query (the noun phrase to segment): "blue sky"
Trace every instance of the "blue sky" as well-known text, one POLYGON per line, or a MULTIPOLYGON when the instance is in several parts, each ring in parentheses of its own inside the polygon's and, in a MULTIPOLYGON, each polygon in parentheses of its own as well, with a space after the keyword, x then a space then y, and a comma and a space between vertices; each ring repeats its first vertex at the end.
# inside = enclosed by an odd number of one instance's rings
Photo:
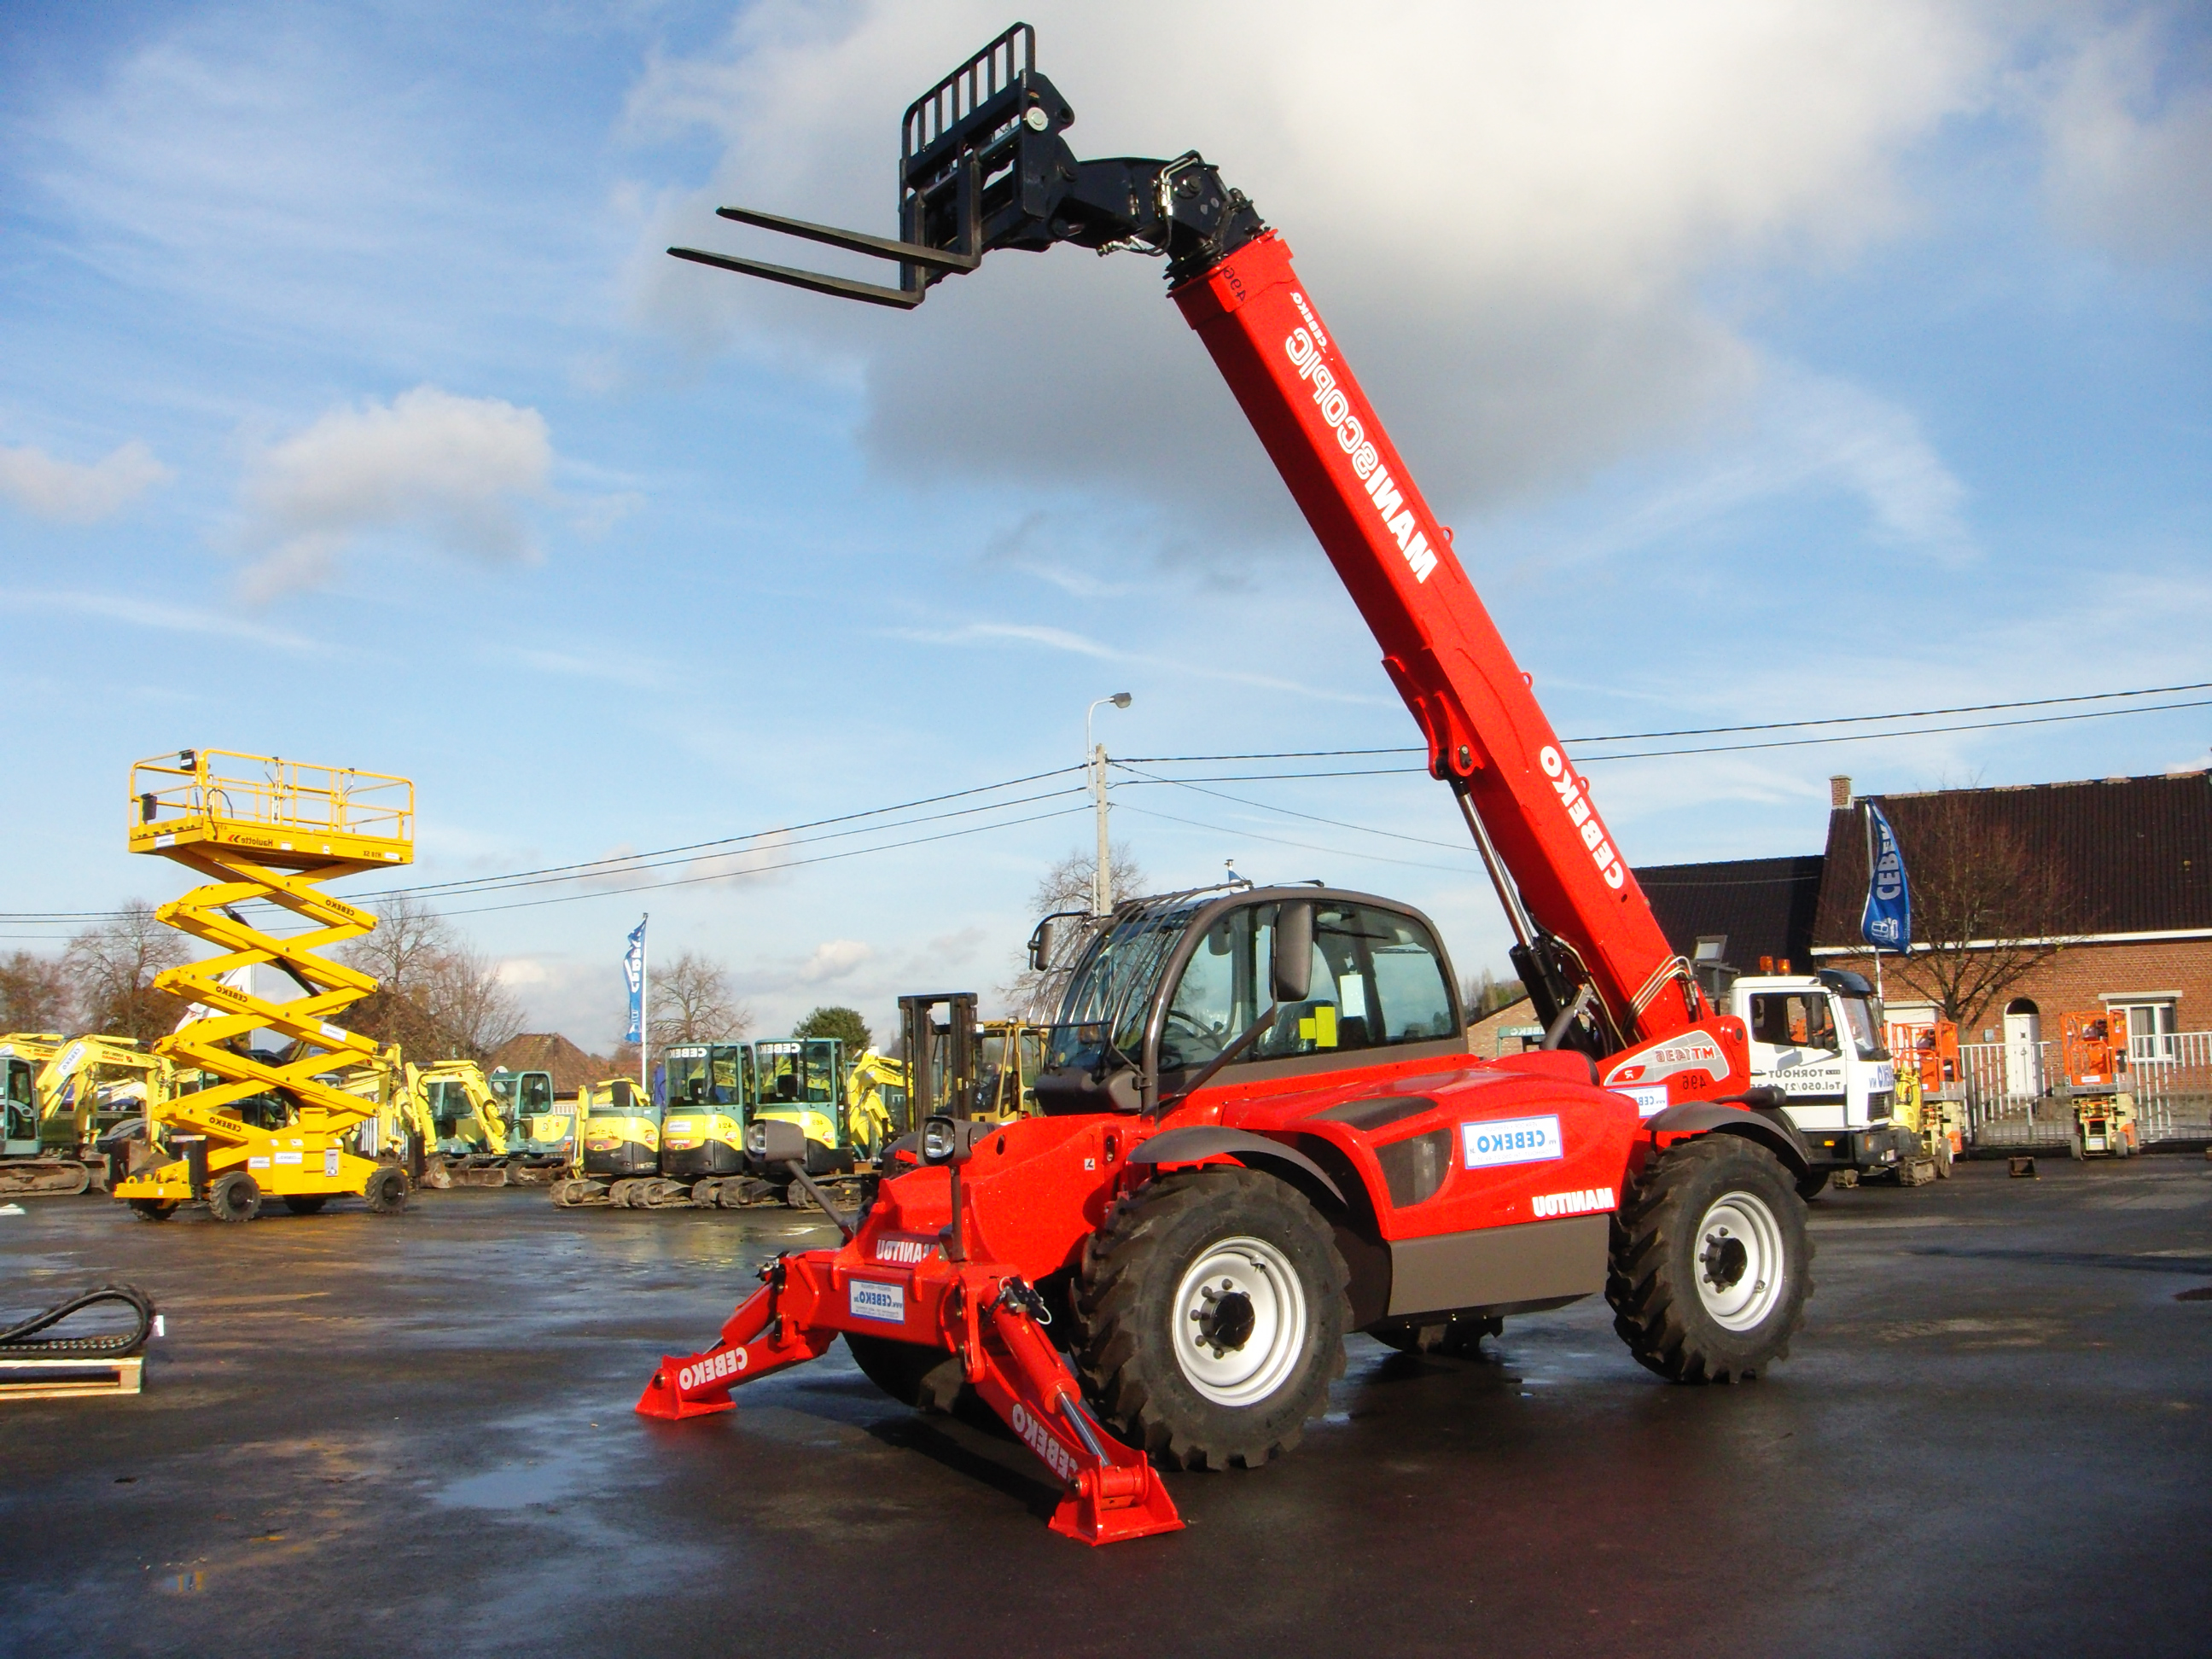
MULTIPOLYGON (((1091 699, 1131 690, 1099 732, 1125 756, 1386 747, 1413 740, 1359 623, 1146 261, 1005 254, 904 317, 766 289, 664 258, 672 240, 779 256, 710 212, 732 200, 888 232, 898 110, 1012 15, 978 4, 46 5, 16 3, 0 42, 0 607, 15 810, 0 826, 8 911, 87 910, 179 890, 181 873, 124 853, 124 778, 132 759, 201 744, 408 774, 419 788, 418 881, 450 882, 766 831, 1073 765, 1091 699)), ((2042 697, 2212 679, 2212 38, 2193 7, 1587 3, 1559 6, 1032 6, 1042 66, 1077 105, 1079 154, 1206 152, 1289 238, 1308 282, 1562 732, 1579 737, 2042 697), (1166 65, 1145 45, 1172 21, 1186 46, 1166 65)), ((648 908, 657 950, 719 956, 768 1029, 832 1000, 884 1021, 900 989, 997 986, 1011 973, 1038 874, 1089 834, 1060 797, 804 848, 779 835, 730 858, 448 902, 545 1026, 598 1046, 616 1034, 621 934, 648 908), (780 870, 769 866, 982 823, 983 833, 780 870)), ((1621 847, 1639 863, 1815 850, 1832 770, 1873 791, 2150 772, 2206 763, 2212 709, 1591 766, 1621 847)), ((1389 775, 1117 789, 1116 830, 1158 884, 1316 874, 1425 905, 1465 969, 1503 965, 1504 925, 1437 785, 1389 775)))

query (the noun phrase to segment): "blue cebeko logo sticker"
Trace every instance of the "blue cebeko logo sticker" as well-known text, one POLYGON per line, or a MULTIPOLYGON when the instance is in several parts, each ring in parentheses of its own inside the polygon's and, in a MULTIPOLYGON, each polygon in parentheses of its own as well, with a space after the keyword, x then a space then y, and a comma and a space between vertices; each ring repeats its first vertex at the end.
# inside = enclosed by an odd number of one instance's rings
POLYGON ((854 1279, 848 1281, 848 1310, 853 1316, 903 1325, 905 1319, 903 1287, 897 1284, 854 1279))
POLYGON ((1469 1170, 1560 1159, 1565 1154, 1559 1116, 1548 1115, 1462 1124, 1463 1165, 1469 1170))

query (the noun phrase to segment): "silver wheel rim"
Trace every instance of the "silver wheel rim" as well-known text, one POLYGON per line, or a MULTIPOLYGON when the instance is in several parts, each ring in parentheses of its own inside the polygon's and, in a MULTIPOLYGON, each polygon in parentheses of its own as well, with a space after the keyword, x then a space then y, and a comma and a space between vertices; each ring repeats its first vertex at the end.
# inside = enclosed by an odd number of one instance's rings
POLYGON ((1232 1408, 1256 1405, 1277 1392, 1295 1370, 1306 1344, 1310 1316, 1302 1283, 1285 1255, 1275 1244, 1254 1237, 1238 1236, 1212 1243, 1182 1276, 1173 1299, 1171 1344, 1184 1376, 1203 1397, 1232 1408), (1220 1340, 1224 1334, 1243 1338, 1231 1345, 1220 1340), (1249 1313, 1249 1333, 1242 1328, 1249 1313))
POLYGON ((1707 1209, 1698 1225, 1694 1249, 1698 1290, 1706 1314, 1725 1330, 1742 1332, 1756 1328, 1771 1316, 1783 1297, 1786 1265, 1783 1232, 1772 1211, 1761 1198, 1740 1190, 1723 1194, 1707 1209))

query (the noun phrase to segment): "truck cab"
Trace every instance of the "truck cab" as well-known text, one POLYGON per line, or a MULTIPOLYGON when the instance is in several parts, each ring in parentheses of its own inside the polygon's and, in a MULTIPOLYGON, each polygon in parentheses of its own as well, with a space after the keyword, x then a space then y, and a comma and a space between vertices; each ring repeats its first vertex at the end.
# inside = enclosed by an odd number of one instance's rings
POLYGON ((1863 975, 1838 969, 1812 975, 1739 975, 1728 990, 1728 1008, 1747 1029, 1753 1085, 1779 1090, 1784 1098, 1781 1111, 1804 1146, 1815 1190, 1826 1176, 1844 1169, 1864 1174, 1890 1170, 1922 1155, 1917 1135, 1894 1121, 1896 1078, 1881 1003, 1863 975))

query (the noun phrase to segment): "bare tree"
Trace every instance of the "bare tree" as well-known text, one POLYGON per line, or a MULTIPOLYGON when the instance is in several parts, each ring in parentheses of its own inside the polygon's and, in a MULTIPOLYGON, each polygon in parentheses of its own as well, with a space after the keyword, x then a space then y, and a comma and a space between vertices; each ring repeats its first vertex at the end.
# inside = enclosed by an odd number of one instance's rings
POLYGON ((466 1058, 483 1062, 520 1031, 524 1018, 519 1000, 501 980, 496 963, 461 942, 444 917, 404 895, 380 906, 377 929, 342 950, 341 960, 378 980, 378 989, 342 1015, 349 1028, 401 1048, 417 1060, 466 1058))
MULTIPOLYGON (((1041 878, 1032 896, 1033 912, 1038 918, 1066 912, 1082 913, 1054 926, 1051 958, 1042 971, 1030 968, 1025 957, 1012 979, 999 988, 998 995, 1014 1017, 1039 1023, 1054 1017, 1069 978, 1097 929, 1089 917, 1097 861, 1095 852, 1077 851, 1059 860, 1041 878)), ((1125 845, 1116 843, 1109 848, 1109 873, 1116 902, 1145 892, 1149 878, 1125 845)))
POLYGON ((750 1009, 734 997, 728 982, 726 969, 720 963, 689 950, 678 955, 672 963, 653 972, 651 983, 652 1013, 650 1036, 656 1050, 673 1043, 719 1042, 744 1036, 750 1031, 755 1019, 750 1009))
POLYGON ((189 1006, 185 1001, 152 988, 156 974, 191 959, 184 935, 155 920, 154 907, 142 900, 127 901, 115 919, 73 937, 63 958, 81 1020, 92 1030, 149 1042, 173 1030, 189 1006))
POLYGON ((2012 831, 1978 811, 1972 791, 1947 791, 1917 802, 1893 804, 1890 812, 1909 873, 1914 946, 1889 972, 1936 1006, 1944 1018, 1971 1025, 1990 1006, 2078 939, 2086 921, 2081 897, 2063 867, 2053 860, 2036 858, 2012 831))
POLYGON ((71 1027, 73 995, 70 976, 62 961, 19 949, 0 962, 0 1032, 64 1033, 71 1027))

